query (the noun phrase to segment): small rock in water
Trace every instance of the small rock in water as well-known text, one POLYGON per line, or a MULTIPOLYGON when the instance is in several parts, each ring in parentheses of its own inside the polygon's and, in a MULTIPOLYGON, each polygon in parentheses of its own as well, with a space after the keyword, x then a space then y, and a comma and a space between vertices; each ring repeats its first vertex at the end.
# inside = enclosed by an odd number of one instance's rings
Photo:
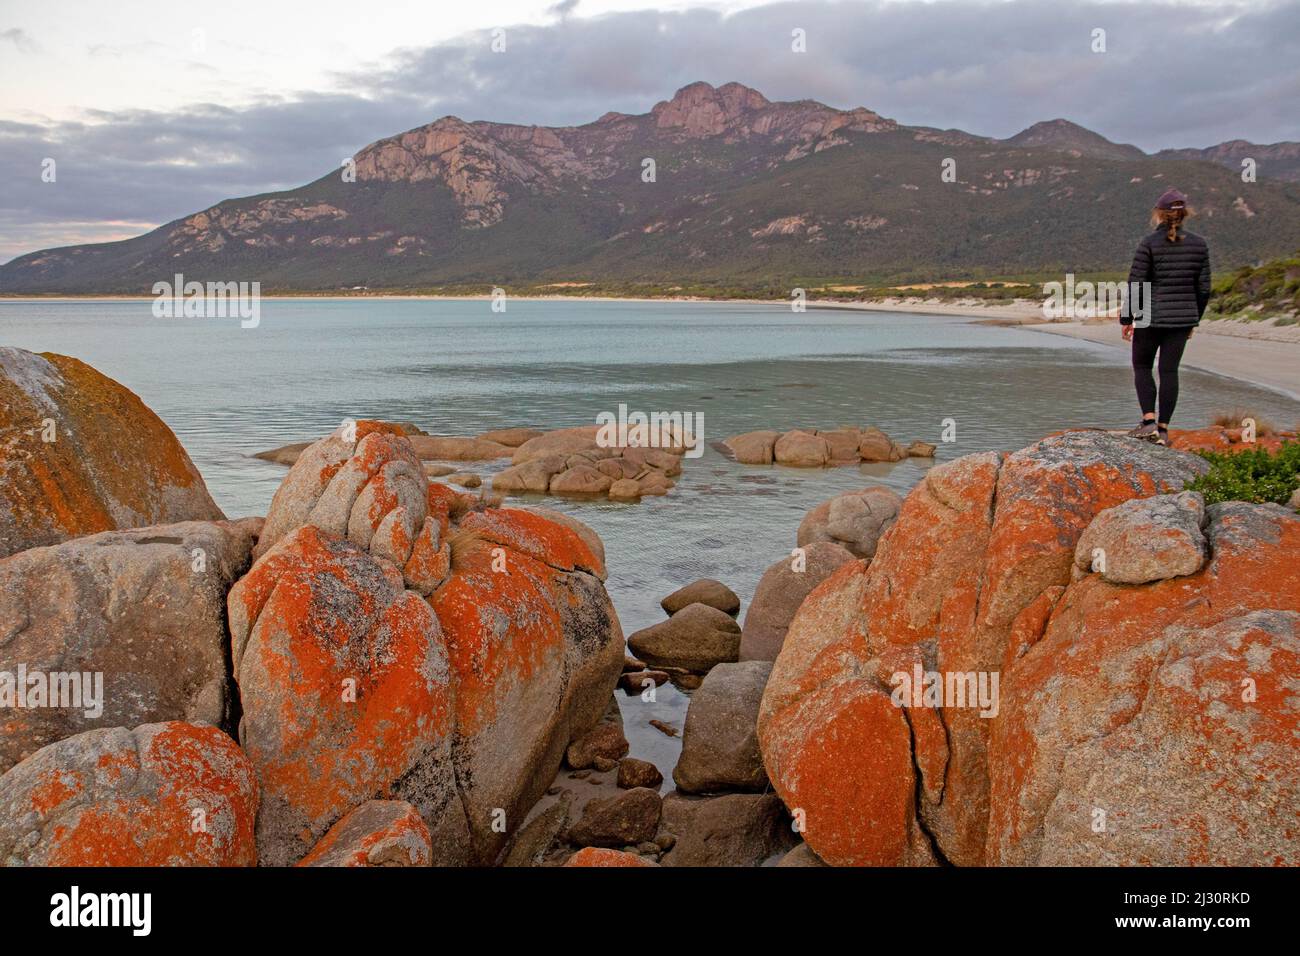
POLYGON ((678 730, 670 725, 658 719, 651 719, 648 723, 668 736, 673 737, 678 736, 678 730))
POLYGON ((669 681, 671 676, 666 672, 661 670, 644 670, 637 672, 625 672, 620 678, 618 686, 630 695, 638 695, 651 686, 657 687, 669 681))
POLYGON ((701 603, 734 616, 740 611, 740 600, 730 588, 715 579, 700 579, 681 588, 661 600, 661 606, 670 616, 694 603, 701 603))
POLYGON ((687 606, 666 620, 636 632, 628 638, 628 644, 634 654, 654 667, 677 666, 698 673, 705 673, 717 663, 737 660, 740 649, 740 627, 730 615, 711 606, 697 602, 687 606))

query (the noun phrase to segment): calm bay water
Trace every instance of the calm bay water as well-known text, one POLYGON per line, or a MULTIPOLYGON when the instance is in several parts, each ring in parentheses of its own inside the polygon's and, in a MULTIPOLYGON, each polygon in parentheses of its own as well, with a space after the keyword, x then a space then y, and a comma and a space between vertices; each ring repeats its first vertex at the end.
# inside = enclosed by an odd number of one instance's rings
MULTIPOLYGON (((220 506, 232 517, 264 513, 286 469, 248 457, 256 451, 322 436, 347 417, 414 422, 432 434, 471 434, 507 426, 550 428, 587 424, 624 402, 632 410, 702 412, 707 442, 754 429, 876 424, 901 441, 939 441, 943 418, 956 420, 957 442, 940 446, 938 461, 977 451, 1019 448, 1048 432, 1071 426, 1128 426, 1137 416, 1126 351, 1028 331, 975 325, 954 318, 816 309, 797 316, 782 306, 696 303, 510 302, 506 314, 492 313, 486 301, 265 300, 259 328, 243 330, 235 319, 155 319, 147 301, 0 302, 0 344, 77 356, 135 391, 180 437, 220 506)), ((547 505, 579 516, 602 535, 608 552, 609 588, 627 633, 662 619, 659 598, 699 576, 717 577, 748 601, 763 569, 793 548, 798 524, 806 510, 837 493, 880 482, 904 493, 924 474, 921 461, 811 471, 736 465, 710 447, 701 459, 687 460, 678 486, 667 496, 629 505, 547 499, 547 505)), ((1186 368, 1176 424, 1201 424, 1218 410, 1243 405, 1287 425, 1300 419, 1300 404, 1275 392, 1186 368)), ((638 733, 633 752, 670 770, 679 742, 638 733)), ((679 725, 686 699, 665 687, 652 714, 679 725)), ((466 465, 484 475, 502 465, 466 465)))

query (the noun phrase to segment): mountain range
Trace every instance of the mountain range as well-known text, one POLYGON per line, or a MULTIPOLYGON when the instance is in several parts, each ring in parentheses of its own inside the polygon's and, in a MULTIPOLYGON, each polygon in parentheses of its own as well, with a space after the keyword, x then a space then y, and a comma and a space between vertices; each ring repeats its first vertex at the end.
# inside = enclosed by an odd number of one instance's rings
POLYGON ((839 110, 811 100, 775 102, 736 82, 717 87, 701 82, 686 86, 645 114, 608 113, 591 123, 569 127, 522 126, 446 117, 362 148, 348 165, 294 190, 226 200, 133 239, 36 251, 0 266, 0 293, 146 293, 159 280, 261 281, 263 291, 405 290, 621 283, 636 287, 742 289, 815 283, 912 281, 1123 271, 1156 197, 1171 185, 1188 192, 1199 214, 1192 228, 1210 239, 1216 267, 1238 266, 1291 252, 1300 245, 1300 142, 1259 145, 1235 141, 1204 149, 1166 150, 1150 155, 1061 119, 1039 123, 1006 140, 898 123, 864 108, 839 110), (1242 181, 1241 159, 1256 160, 1258 181, 1242 181))

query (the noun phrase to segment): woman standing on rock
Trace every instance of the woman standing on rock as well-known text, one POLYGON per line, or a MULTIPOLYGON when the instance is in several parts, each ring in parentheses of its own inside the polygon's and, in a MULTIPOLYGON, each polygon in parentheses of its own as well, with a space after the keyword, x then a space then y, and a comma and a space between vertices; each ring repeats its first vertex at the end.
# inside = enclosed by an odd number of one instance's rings
POLYGON ((1152 224, 1157 228, 1139 242, 1129 275, 1127 304, 1120 317, 1124 340, 1132 342, 1132 361, 1136 390, 1142 413, 1141 422, 1127 435, 1168 445, 1168 426, 1176 405, 1179 389, 1179 366, 1185 347, 1208 304, 1211 288, 1211 274, 1207 242, 1201 237, 1184 230, 1183 223, 1191 214, 1185 194, 1172 188, 1160 196, 1153 211, 1152 224), (1152 370, 1159 363, 1159 414, 1157 418, 1157 386, 1152 370), (1140 320, 1135 324, 1133 312, 1140 311, 1140 320), (1136 297, 1142 308, 1136 311, 1133 304, 1136 297))

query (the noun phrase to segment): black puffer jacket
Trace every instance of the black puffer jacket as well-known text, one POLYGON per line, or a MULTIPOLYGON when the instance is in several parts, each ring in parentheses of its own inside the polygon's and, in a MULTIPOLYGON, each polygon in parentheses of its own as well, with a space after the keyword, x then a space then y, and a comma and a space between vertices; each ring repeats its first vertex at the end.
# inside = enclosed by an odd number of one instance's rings
MULTIPOLYGON (((1138 245, 1128 279, 1130 291, 1135 283, 1151 283, 1151 325, 1157 327, 1197 326, 1208 304, 1211 288, 1211 274, 1207 244, 1203 238, 1194 234, 1180 231, 1178 242, 1170 242, 1164 227, 1145 237, 1138 245)), ((1124 324, 1131 324, 1135 319, 1127 307, 1119 320, 1124 324)), ((1144 298, 1138 305, 1147 305, 1144 298)))

